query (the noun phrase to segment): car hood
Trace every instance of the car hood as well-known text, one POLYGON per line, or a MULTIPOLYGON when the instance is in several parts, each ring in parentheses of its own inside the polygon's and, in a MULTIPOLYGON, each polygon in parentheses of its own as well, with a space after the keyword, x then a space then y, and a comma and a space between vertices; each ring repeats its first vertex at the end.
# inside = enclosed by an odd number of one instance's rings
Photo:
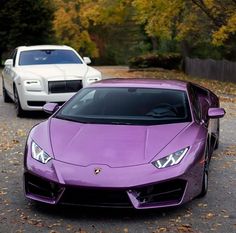
POLYGON ((92 124, 84 124, 53 118, 52 117, 48 126, 52 149, 55 159, 64 162, 77 165, 84 166, 104 164, 111 167, 119 167, 132 166, 144 164, 149 162, 166 146, 190 123, 167 124, 163 125, 149 126, 114 125, 92 124))
POLYGON ((22 77, 27 76, 32 77, 32 75, 34 76, 38 76, 42 78, 51 79, 59 79, 57 78, 63 79, 67 79, 73 77, 84 77, 86 74, 88 70, 88 66, 84 64, 53 64, 49 65, 39 65, 23 66, 19 68, 18 67, 18 72, 22 77))

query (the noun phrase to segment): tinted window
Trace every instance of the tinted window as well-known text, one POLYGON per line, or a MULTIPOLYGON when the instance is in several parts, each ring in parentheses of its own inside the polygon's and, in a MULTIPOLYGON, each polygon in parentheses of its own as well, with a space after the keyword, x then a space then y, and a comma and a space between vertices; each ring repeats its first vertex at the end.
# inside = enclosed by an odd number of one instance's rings
POLYGON ((190 86, 189 90, 190 94, 191 101, 192 103, 192 107, 193 113, 197 122, 200 122, 201 118, 201 108, 200 108, 198 96, 196 92, 193 87, 194 86, 190 86))
POLYGON ((188 101, 184 91, 145 88, 117 88, 101 87, 99 88, 89 88, 83 89, 70 101, 60 110, 56 117, 64 119, 87 123, 123 124, 134 124, 138 125, 161 124, 173 123, 191 121, 191 118, 188 101))
POLYGON ((198 118, 202 118, 203 120, 207 120, 207 113, 210 106, 210 103, 208 99, 209 98, 208 95, 209 95, 208 91, 204 89, 194 85, 192 85, 193 90, 194 90, 196 97, 197 95, 198 104, 199 102, 200 113, 202 114, 198 114, 198 118))
POLYGON ((34 65, 53 64, 81 64, 82 62, 77 55, 76 55, 74 51, 70 50, 33 50, 31 51, 24 51, 20 53, 19 64, 20 65, 34 65))

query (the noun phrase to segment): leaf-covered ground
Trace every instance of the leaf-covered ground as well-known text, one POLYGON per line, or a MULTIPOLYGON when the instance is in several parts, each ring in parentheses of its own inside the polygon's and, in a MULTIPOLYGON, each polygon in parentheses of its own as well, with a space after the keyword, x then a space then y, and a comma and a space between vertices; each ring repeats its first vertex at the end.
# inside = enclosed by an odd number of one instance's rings
POLYGON ((161 69, 151 70, 131 71, 126 67, 111 67, 107 66, 109 67, 98 67, 98 69, 102 72, 105 77, 131 78, 145 78, 168 79, 174 79, 193 82, 198 84, 211 90, 218 95, 219 95, 222 101, 227 101, 236 103, 236 81, 235 83, 225 82, 214 80, 209 80, 201 78, 193 77, 187 75, 182 72, 178 71, 173 71, 161 69))

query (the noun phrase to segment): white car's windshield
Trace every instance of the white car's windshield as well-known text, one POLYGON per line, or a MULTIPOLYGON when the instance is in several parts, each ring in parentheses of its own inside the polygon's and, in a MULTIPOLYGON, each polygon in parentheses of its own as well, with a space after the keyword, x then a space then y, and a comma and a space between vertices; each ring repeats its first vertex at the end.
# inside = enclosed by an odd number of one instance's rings
POLYGON ((77 56, 75 52, 71 50, 47 49, 49 50, 37 50, 23 51, 20 53, 19 64, 20 66, 27 65, 37 65, 56 64, 82 64, 82 63, 81 59, 77 56))
POLYGON ((124 124, 146 125, 176 123, 192 121, 187 96, 185 91, 150 88, 129 88, 123 87, 115 88, 105 87, 93 88, 91 87, 83 89, 70 101, 60 110, 56 117, 64 119, 86 123, 124 124))

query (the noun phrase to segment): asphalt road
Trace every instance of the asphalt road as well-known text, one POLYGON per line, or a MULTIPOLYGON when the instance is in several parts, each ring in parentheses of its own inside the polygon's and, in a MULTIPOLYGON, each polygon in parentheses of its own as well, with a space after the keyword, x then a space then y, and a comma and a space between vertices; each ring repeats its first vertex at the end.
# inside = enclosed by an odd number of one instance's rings
POLYGON ((55 207, 37 205, 28 201, 24 198, 22 186, 23 162, 23 152, 27 134, 32 126, 46 119, 46 115, 35 113, 31 114, 26 118, 17 118, 14 109, 14 105, 3 103, 2 92, 0 90, 0 202, 0 233, 17 232, 48 232, 53 233, 76 232, 80 233, 91 232, 104 232, 108 233, 119 232, 149 232, 153 233, 162 232, 217 232, 232 233, 236 232, 236 123, 236 104, 223 102, 222 106, 226 108, 227 112, 226 116, 221 122, 221 129, 220 148, 214 153, 211 165, 210 176, 209 191, 206 197, 202 199, 196 199, 178 208, 155 210, 139 211, 130 209, 110 209, 67 207, 63 206, 55 207))

